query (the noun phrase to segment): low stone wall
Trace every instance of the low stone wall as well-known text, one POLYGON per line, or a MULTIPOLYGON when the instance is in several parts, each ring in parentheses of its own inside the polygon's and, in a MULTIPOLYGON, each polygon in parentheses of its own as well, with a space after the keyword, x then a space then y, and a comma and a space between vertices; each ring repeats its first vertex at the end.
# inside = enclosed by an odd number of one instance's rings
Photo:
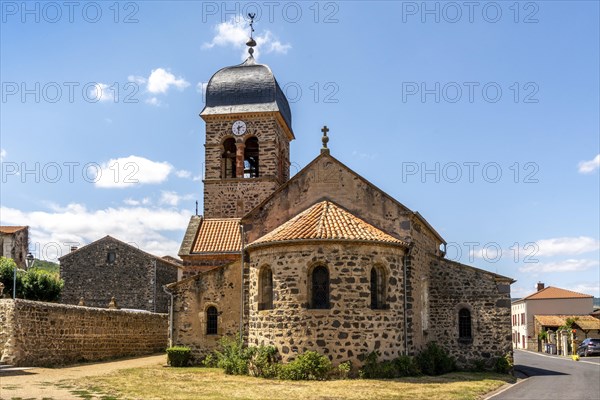
POLYGON ((17 366, 49 366, 70 364, 85 361, 95 361, 130 356, 146 355, 166 350, 168 339, 168 315, 124 310, 114 310, 21 300, 5 300, 0 300, 0 362, 17 366))

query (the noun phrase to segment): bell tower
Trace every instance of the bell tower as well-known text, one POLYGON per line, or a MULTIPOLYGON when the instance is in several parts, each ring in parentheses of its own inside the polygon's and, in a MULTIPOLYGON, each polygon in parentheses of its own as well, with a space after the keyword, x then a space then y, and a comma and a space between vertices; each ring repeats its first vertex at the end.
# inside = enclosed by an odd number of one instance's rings
MULTIPOLYGON (((295 138, 291 126, 291 113, 288 101, 269 67, 256 62, 253 56, 255 42, 251 35, 248 42, 249 56, 242 64, 221 69, 212 76, 206 88, 206 105, 200 114, 206 124, 204 194, 204 218, 239 218, 256 206, 289 179, 289 142, 295 138)), ((253 32, 251 15, 250 26, 253 32)))

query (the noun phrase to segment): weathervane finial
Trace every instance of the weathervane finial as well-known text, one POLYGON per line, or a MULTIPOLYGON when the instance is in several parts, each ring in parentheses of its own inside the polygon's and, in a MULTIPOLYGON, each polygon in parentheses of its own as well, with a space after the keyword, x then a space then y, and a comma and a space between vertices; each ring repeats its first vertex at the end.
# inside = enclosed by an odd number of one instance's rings
POLYGON ((253 38, 254 26, 253 28, 254 19, 256 15, 255 13, 248 13, 248 16, 250 19, 249 25, 250 29, 250 40, 245 44, 249 47, 250 47, 248 51, 251 56, 254 52, 253 46, 254 47, 256 46, 256 42, 253 38))

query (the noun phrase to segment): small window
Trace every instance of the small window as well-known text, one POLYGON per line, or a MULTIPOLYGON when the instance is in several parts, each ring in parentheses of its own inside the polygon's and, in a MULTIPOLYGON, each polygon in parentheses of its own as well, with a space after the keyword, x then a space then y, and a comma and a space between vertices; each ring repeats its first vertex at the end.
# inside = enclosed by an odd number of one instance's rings
POLYGON ((216 308, 217 307, 211 306, 207 308, 206 313, 206 322, 207 320, 206 329, 206 334, 209 335, 216 335, 218 331, 218 312, 216 308))
POLYGON ((113 264, 116 260, 116 252, 114 251, 109 251, 107 254, 107 263, 109 264, 113 264))
POLYGON ((311 309, 327 309, 330 307, 329 300, 329 274, 327 268, 323 266, 319 266, 313 269, 312 274, 310 281, 311 283, 311 309))
POLYGON ((385 297, 384 282, 383 271, 376 267, 372 267, 370 275, 370 305, 371 309, 381 309, 385 308, 385 297))
POLYGON ((273 276, 272 271, 270 267, 265 267, 260 270, 259 276, 259 299, 258 310, 264 310, 273 309, 273 276))
POLYGON ((471 320, 471 314, 469 310, 463 307, 459 312, 459 339, 468 340, 472 339, 471 320))

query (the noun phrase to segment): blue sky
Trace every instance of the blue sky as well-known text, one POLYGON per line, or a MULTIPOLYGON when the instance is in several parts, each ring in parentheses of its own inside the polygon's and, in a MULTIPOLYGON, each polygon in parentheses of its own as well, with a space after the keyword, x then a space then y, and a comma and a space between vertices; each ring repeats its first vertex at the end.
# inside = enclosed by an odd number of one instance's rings
POLYGON ((448 242, 448 258, 515 278, 514 297, 532 293, 536 281, 600 296, 599 137, 599 7, 596 1, 482 2, 201 2, 189 1, 75 2, 1 2, 1 40, 1 223, 31 226, 31 250, 40 258, 51 259, 66 252, 71 243, 82 245, 109 234, 158 255, 176 254, 188 220, 202 194, 204 122, 197 116, 203 107, 202 87, 219 68, 242 62, 249 28, 238 16, 255 11, 258 60, 269 65, 290 99, 296 140, 291 145, 292 174, 312 160, 319 152, 322 125, 329 126, 331 154, 413 210, 420 212, 448 242))

